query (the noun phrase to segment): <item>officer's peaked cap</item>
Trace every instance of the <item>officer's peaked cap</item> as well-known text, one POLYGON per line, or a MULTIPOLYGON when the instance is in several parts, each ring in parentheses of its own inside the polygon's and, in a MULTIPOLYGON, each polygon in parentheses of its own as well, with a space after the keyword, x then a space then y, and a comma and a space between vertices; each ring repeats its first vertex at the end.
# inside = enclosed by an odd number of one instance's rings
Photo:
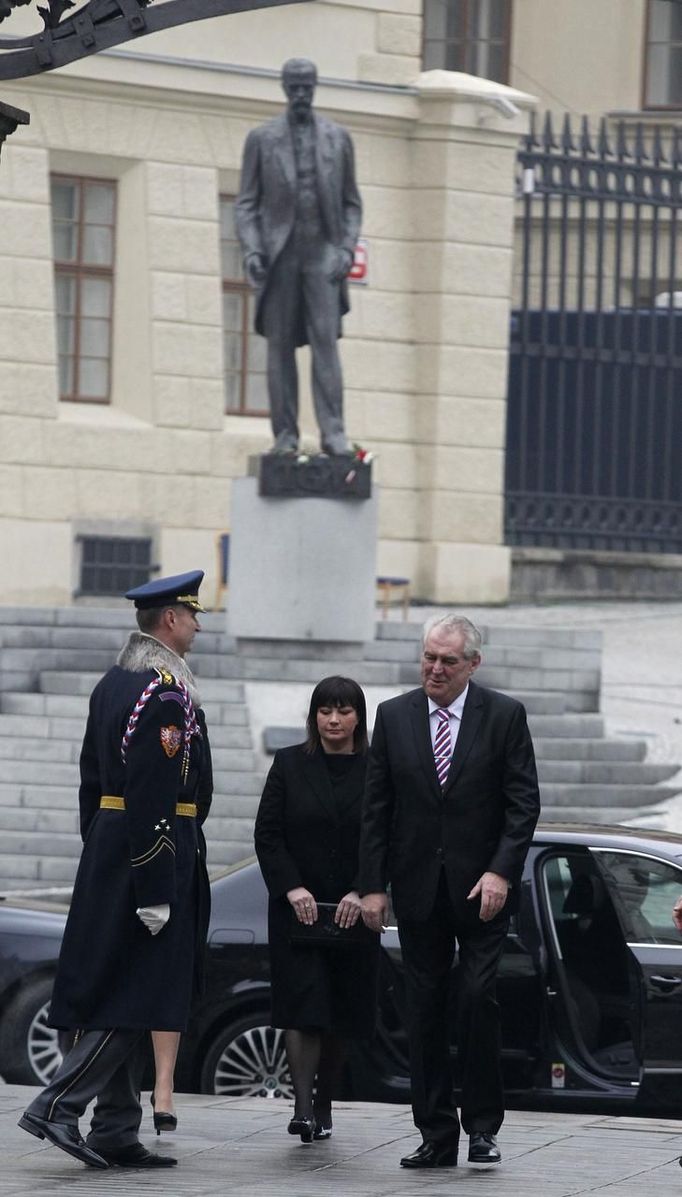
POLYGON ((127 591, 125 597, 133 601, 136 608, 143 609, 183 604, 193 611, 205 611, 198 600, 198 591, 204 576, 204 571, 195 570, 183 574, 157 579, 127 591))

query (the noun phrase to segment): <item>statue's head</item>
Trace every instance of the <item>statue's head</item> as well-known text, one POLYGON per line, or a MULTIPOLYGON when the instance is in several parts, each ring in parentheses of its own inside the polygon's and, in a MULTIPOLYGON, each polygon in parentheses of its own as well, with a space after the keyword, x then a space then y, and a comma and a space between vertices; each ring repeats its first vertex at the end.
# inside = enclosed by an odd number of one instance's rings
POLYGON ((298 119, 305 119, 311 111, 317 79, 317 69, 314 63, 308 59, 298 58, 293 58, 286 61, 282 67, 281 76, 282 87, 287 97, 290 111, 298 119))

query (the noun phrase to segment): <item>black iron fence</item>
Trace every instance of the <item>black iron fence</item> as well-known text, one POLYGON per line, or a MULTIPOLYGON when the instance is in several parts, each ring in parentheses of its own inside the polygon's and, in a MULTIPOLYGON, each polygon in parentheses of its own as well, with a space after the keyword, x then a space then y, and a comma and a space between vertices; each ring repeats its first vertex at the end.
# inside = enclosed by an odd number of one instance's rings
POLYGON ((511 545, 682 553, 682 395, 682 130, 618 126, 611 133, 603 121, 595 139, 585 120, 575 137, 568 117, 556 138, 548 115, 540 133, 533 128, 519 153, 519 188, 523 213, 517 235, 516 297, 511 334, 506 469, 506 539, 511 545))

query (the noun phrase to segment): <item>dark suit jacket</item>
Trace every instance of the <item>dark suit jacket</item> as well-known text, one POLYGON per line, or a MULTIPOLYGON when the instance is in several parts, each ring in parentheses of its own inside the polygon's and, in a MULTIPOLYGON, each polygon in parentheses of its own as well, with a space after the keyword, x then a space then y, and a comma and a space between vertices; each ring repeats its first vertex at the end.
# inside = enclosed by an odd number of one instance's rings
MULTIPOLYGON (((294 229, 297 186, 295 155, 290 123, 286 113, 250 132, 244 146, 239 196, 235 202, 235 224, 245 257, 257 252, 268 259, 268 275, 294 229)), ((326 236, 335 247, 354 252, 360 229, 362 206, 355 179, 352 139, 344 128, 314 113, 318 197, 326 236)), ((255 324, 256 331, 263 335, 262 315, 268 284, 267 279, 258 296, 255 324)), ((349 310, 347 285, 341 285, 341 316, 349 310)), ((306 344, 307 340, 302 329, 298 344, 306 344)))
POLYGON ((360 893, 383 892, 390 880, 395 914, 419 921, 427 918, 433 906, 441 868, 445 868, 449 889, 455 903, 461 903, 484 871, 495 871, 512 883, 508 909, 515 905, 523 865, 539 813, 539 794, 533 748, 523 706, 514 699, 470 682, 450 771, 443 792, 437 779, 430 735, 427 696, 421 688, 379 705, 371 747, 364 803, 360 858, 360 893))
POLYGON ((322 749, 308 755, 300 744, 277 752, 266 781, 255 824, 255 848, 266 884, 272 899, 282 898, 291 889, 305 885, 318 901, 336 902, 357 885, 357 871, 361 806, 367 756, 355 756, 348 777, 335 796, 329 778, 322 749))

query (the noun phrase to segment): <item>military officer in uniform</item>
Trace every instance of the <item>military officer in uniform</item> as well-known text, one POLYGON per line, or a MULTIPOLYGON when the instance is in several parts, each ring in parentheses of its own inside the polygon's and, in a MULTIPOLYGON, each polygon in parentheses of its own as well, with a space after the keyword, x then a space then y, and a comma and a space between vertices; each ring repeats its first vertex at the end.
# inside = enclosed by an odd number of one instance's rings
POLYGON ((199 979, 208 919, 209 896, 202 823, 209 809, 212 785, 210 748, 195 681, 184 659, 198 629, 200 570, 151 582, 126 593, 135 602, 139 631, 131 634, 116 663, 93 690, 80 761, 80 825, 84 844, 63 940, 49 1017, 54 1027, 77 1031, 75 1042, 52 1081, 27 1108, 18 1125, 92 1167, 168 1167, 178 1161, 149 1151, 139 1142, 141 1041, 148 1030, 184 1031, 192 996, 199 979), (87 1141, 80 1136, 79 1119, 92 1099, 96 1099, 87 1141))

